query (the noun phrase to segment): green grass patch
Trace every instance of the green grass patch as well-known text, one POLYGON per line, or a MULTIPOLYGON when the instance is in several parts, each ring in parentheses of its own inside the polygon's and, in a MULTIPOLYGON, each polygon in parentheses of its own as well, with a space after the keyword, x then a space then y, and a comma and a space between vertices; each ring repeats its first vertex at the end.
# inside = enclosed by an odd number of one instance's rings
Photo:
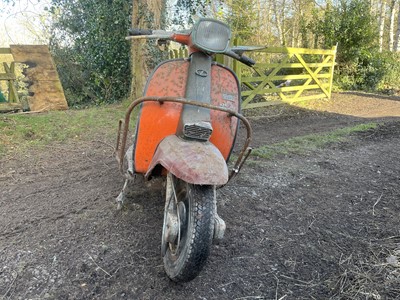
POLYGON ((16 153, 29 149, 40 148, 53 143, 67 143, 70 141, 88 141, 93 140, 112 141, 116 139, 118 124, 118 120, 124 117, 129 102, 126 101, 121 104, 96 107, 80 110, 55 111, 46 113, 34 114, 14 114, 0 115, 0 156, 11 152, 16 153))
POLYGON ((313 134, 292 138, 282 142, 263 146, 253 149, 252 156, 268 159, 272 159, 274 157, 279 155, 296 154, 300 154, 320 149, 332 143, 342 142, 346 140, 351 133, 361 132, 376 128, 380 124, 374 123, 369 123, 367 124, 362 124, 351 127, 342 128, 323 134, 313 134))

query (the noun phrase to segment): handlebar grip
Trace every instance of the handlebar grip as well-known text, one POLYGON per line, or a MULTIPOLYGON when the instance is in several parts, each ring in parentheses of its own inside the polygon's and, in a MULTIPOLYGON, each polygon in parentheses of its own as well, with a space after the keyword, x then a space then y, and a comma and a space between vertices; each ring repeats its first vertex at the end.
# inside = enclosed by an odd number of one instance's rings
POLYGON ((255 61, 249 57, 243 55, 240 57, 240 61, 245 64, 249 66, 252 66, 256 64, 256 61, 255 61))
POLYGON ((130 29, 129 30, 129 35, 132 36, 148 35, 152 35, 153 31, 149 29, 132 28, 130 29))

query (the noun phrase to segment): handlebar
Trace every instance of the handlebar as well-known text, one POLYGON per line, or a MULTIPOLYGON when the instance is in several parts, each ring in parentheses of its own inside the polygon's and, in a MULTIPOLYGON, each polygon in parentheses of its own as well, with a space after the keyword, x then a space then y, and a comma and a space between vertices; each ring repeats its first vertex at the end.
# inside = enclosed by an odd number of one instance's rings
POLYGON ((242 55, 239 60, 241 62, 248 66, 250 66, 250 67, 256 64, 256 60, 255 62, 252 58, 242 55))
POLYGON ((129 30, 129 36, 136 36, 147 35, 151 35, 153 34, 153 30, 148 29, 132 28, 130 29, 129 30))
POLYGON ((136 28, 130 28, 128 32, 129 36, 126 37, 126 40, 137 39, 157 39, 170 40, 173 33, 174 32, 169 32, 162 30, 155 30, 136 28))
MULTIPOLYGON (((173 32, 169 32, 162 30, 155 30, 136 28, 130 28, 129 31, 129 36, 125 38, 128 40, 133 39, 157 39, 166 41, 168 40, 172 40, 183 43, 175 38, 178 35, 189 35, 191 31, 173 32)), ((248 66, 252 67, 256 62, 252 59, 242 54, 246 51, 251 51, 263 49, 266 47, 254 46, 235 46, 235 47, 228 49, 224 54, 233 58, 239 61, 248 66)))
POLYGON ((257 63, 252 59, 249 57, 242 55, 242 53, 240 53, 240 54, 236 52, 232 49, 229 50, 224 53, 224 54, 237 60, 248 66, 252 67, 252 66, 257 63))

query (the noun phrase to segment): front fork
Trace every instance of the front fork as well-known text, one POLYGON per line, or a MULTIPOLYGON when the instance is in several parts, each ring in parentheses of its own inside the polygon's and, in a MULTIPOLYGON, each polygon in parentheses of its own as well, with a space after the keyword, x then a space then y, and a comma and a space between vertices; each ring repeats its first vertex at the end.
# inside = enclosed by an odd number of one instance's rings
MULTIPOLYGON (((214 241, 218 241, 223 239, 225 232, 226 228, 226 224, 224 220, 218 215, 217 204, 216 206, 215 216, 214 225, 214 241)), ((214 200, 216 204, 216 187, 214 187, 214 200)))

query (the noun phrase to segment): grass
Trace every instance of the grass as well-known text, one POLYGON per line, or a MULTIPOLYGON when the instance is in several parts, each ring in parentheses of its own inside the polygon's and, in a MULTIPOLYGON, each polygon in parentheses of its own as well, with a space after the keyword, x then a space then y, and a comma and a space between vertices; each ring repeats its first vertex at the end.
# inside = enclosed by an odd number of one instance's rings
MULTIPOLYGON (((7 154, 13 153, 16 154, 33 149, 41 149, 49 145, 53 144, 99 140, 113 144, 116 138, 118 120, 124 117, 126 109, 130 102, 128 100, 120 104, 89 108, 80 110, 57 111, 38 114, 14 114, 0 115, 0 158, 7 154)), ((375 128, 379 125, 375 123, 368 123, 336 130, 323 134, 313 134, 289 139, 283 142, 267 145, 254 149, 251 156, 261 158, 270 159, 278 155, 285 155, 291 153, 296 153, 300 154, 320 148, 332 143, 344 141, 351 133, 364 131, 375 128)))
POLYGON ((332 143, 336 143, 345 141, 351 133, 361 132, 376 128, 379 124, 375 123, 369 123, 367 124, 362 124, 351 127, 342 128, 323 134, 313 134, 292 138, 282 142, 270 145, 266 145, 253 149, 252 156, 268 159, 271 159, 279 155, 296 154, 300 154, 319 149, 324 147, 332 143))
POLYGON ((0 157, 12 153, 18 153, 32 149, 40 149, 48 145, 56 143, 67 143, 73 141, 88 141, 97 139, 104 141, 114 141, 116 137, 118 125, 118 120, 124 117, 129 102, 125 101, 122 104, 88 108, 83 110, 54 111, 52 112, 36 114, 14 114, 0 115, 0 157))

